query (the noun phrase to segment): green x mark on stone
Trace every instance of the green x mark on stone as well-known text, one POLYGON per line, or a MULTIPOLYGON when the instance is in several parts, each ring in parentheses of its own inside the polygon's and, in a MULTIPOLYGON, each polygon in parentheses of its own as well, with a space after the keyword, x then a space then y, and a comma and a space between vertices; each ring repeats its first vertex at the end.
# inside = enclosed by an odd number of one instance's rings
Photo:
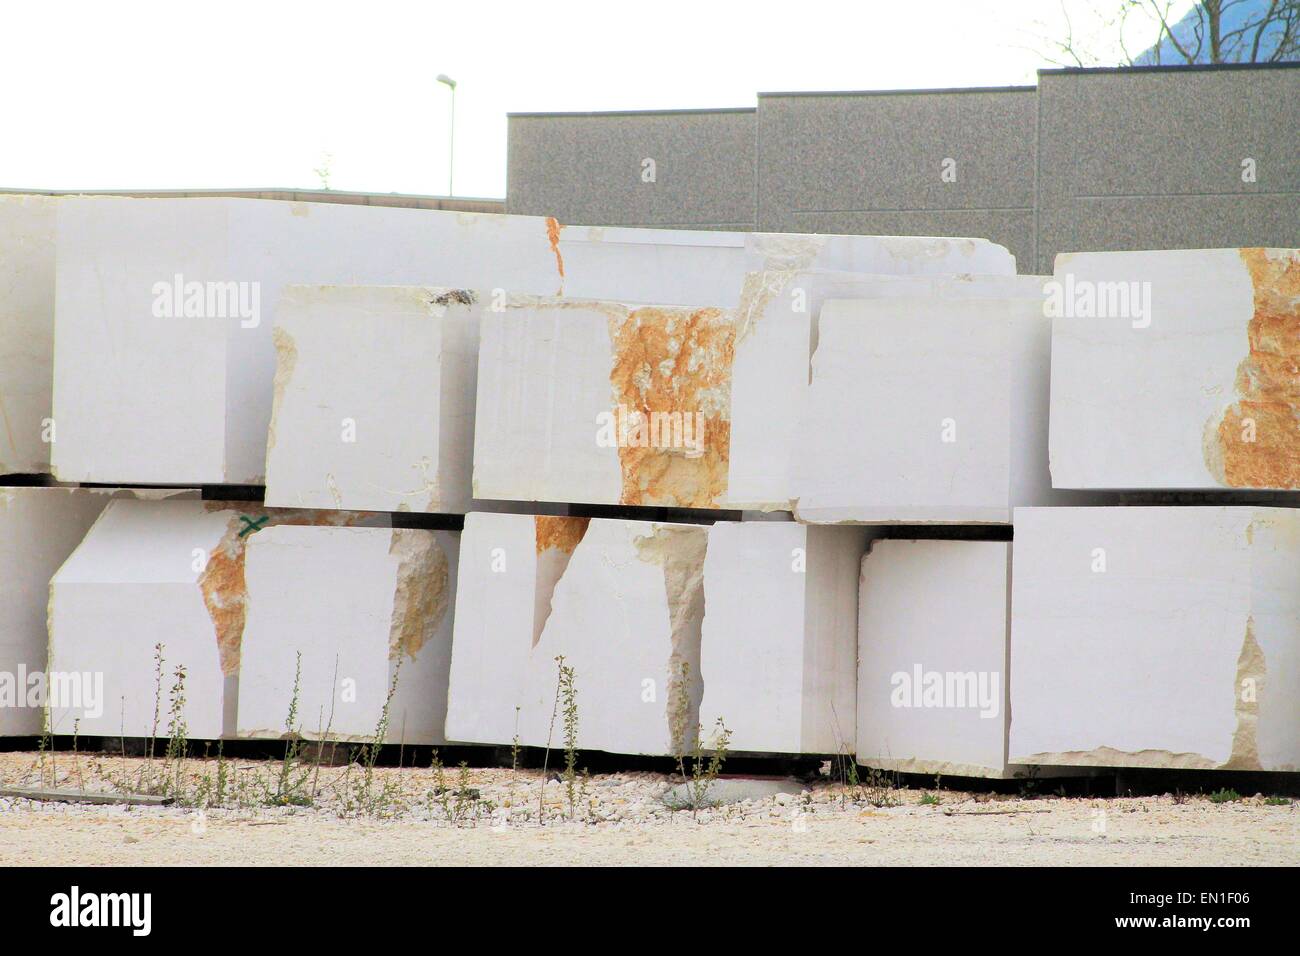
POLYGON ((242 538, 246 535, 258 530, 269 520, 268 516, 264 516, 255 521, 247 516, 241 516, 241 520, 247 525, 239 532, 238 537, 242 538))

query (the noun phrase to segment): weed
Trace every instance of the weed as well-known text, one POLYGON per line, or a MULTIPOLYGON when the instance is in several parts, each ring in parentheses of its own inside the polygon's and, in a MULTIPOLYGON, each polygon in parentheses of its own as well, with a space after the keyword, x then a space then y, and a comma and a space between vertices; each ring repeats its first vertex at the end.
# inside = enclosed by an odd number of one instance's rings
POLYGON ((555 658, 558 668, 556 689, 553 700, 553 710, 549 726, 540 782, 538 812, 539 823, 545 823, 544 795, 549 763, 549 753, 553 736, 556 719, 559 711, 564 668, 564 656, 560 655, 555 658))
POLYGON ((301 652, 296 654, 295 675, 285 727, 285 748, 274 791, 268 793, 266 804, 273 806, 308 806, 311 801, 303 789, 310 772, 310 768, 301 768, 301 728, 298 718, 301 684, 301 652))
POLYGON ((685 800, 667 804, 673 809, 690 809, 694 818, 698 818, 698 810, 709 806, 709 791, 720 775, 729 752, 728 748, 732 734, 720 716, 715 723, 714 733, 706 748, 702 742, 703 738, 702 729, 697 724, 694 743, 690 757, 690 774, 686 770, 686 756, 678 754, 678 761, 683 780, 685 800))
POLYGON ((1242 799, 1240 794, 1233 789, 1225 788, 1207 794, 1207 798, 1211 803, 1219 804, 1238 801, 1242 799))
POLYGON ((864 791, 863 796, 870 805, 879 808, 898 806, 900 802, 897 792, 898 788, 898 774, 869 767, 863 785, 864 791))
POLYGON ((174 681, 170 691, 168 741, 157 791, 164 794, 170 792, 175 799, 180 800, 184 797, 183 776, 183 760, 188 749, 187 727, 184 716, 186 700, 185 693, 186 671, 184 665, 176 665, 173 674, 174 681))
POLYGON ((1264 798, 1263 803, 1267 806, 1288 806, 1293 802, 1288 798, 1275 795, 1264 798))
POLYGON ((579 718, 574 668, 564 666, 562 657, 557 657, 559 669, 559 686, 563 716, 563 725, 565 752, 565 769, 563 774, 570 819, 575 817, 577 794, 577 741, 579 718))

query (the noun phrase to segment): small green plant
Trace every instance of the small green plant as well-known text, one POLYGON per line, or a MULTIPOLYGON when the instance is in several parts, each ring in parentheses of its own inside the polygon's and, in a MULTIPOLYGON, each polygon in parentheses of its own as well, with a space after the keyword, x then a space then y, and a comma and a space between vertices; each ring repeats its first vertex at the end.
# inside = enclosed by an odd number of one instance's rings
POLYGON ((1207 794, 1207 798, 1211 803, 1220 804, 1238 801, 1242 799, 1240 794, 1233 789, 1227 788, 1222 788, 1207 794))
POLYGON ((512 739, 511 758, 511 766, 512 772, 517 772, 518 768, 520 752, 520 740, 518 731, 521 709, 517 704, 516 709, 515 732, 512 739))
POLYGON ((435 778, 435 787, 426 794, 426 803, 431 816, 435 815, 435 810, 441 810, 442 814, 451 825, 459 827, 484 815, 490 815, 496 807, 492 802, 481 798, 480 791, 470 786, 469 765, 463 761, 459 765, 456 785, 453 789, 447 785, 445 769, 436 750, 434 750, 431 764, 435 778))
POLYGON ((863 797, 871 805, 878 808, 883 808, 897 806, 901 802, 898 793, 898 772, 890 772, 874 768, 868 768, 866 776, 863 782, 863 797))
POLYGON ((311 770, 301 767, 302 737, 298 715, 301 687, 301 652, 296 654, 295 674, 290 703, 285 725, 285 748, 274 790, 268 793, 267 804, 273 806, 306 806, 311 802, 304 789, 311 770))
MULTIPOLYGON (((401 664, 399 659, 372 738, 360 748, 359 765, 360 779, 353 784, 349 802, 355 809, 372 817, 388 816, 397 802, 397 785, 390 780, 376 789, 375 768, 383 744, 387 740, 391 719, 391 707, 400 675, 401 664)), ((352 767, 349 763, 349 776, 352 767)))
POLYGON ((697 725, 690 755, 690 771, 688 776, 686 768, 686 756, 679 756, 679 766, 683 779, 684 799, 667 803, 673 809, 690 809, 694 818, 698 818, 698 811, 710 804, 709 791, 721 773, 729 752, 728 748, 732 733, 726 726, 723 718, 719 717, 715 722, 714 733, 707 746, 703 742, 702 728, 697 725))
POLYGON ((217 760, 217 771, 214 796, 215 803, 218 807, 224 804, 228 785, 228 765, 224 758, 223 742, 218 741, 217 760))
POLYGON ((1263 803, 1267 806, 1289 806, 1292 802, 1289 798, 1281 796, 1274 795, 1264 798, 1263 803))
POLYGON ((169 717, 167 730, 168 739, 158 792, 165 794, 170 792, 174 799, 182 802, 185 796, 183 775, 184 759, 188 749, 188 730, 184 714, 186 702, 185 690, 186 670, 184 665, 176 665, 173 674, 173 682, 170 692, 169 717))
MULTIPOLYGON (((145 776, 149 778, 149 785, 152 786, 152 764, 155 753, 155 746, 160 723, 162 698, 162 680, 164 661, 164 646, 161 642, 155 644, 154 653, 155 687, 155 705, 151 730, 146 751, 147 755, 145 763, 141 770, 142 777, 141 784, 145 776)), ((144 786, 138 785, 137 789, 144 790, 144 786)), ((125 737, 122 744, 125 745, 125 737)))
POLYGON ((669 700, 669 729, 673 754, 684 784, 688 781, 685 764, 688 748, 693 749, 698 743, 698 725, 696 729, 696 739, 690 746, 687 739, 690 727, 688 681, 690 671, 689 662, 678 661, 676 674, 670 676, 669 700))
POLYGON ((55 786, 55 780, 56 774, 53 759, 53 753, 54 739, 51 730, 49 709, 47 705, 42 714, 42 729, 39 742, 39 769, 41 786, 55 786), (46 759, 47 753, 50 757, 49 782, 46 784, 46 759))
POLYGON ((563 716, 563 728, 565 751, 565 767, 563 775, 570 819, 575 818, 578 782, 577 761, 577 743, 579 720, 574 667, 563 665, 563 658, 558 656, 557 661, 559 668, 559 686, 563 716))
POLYGON ((553 710, 548 730, 547 743, 544 752, 544 757, 539 789, 538 818, 539 823, 545 823, 545 813, 544 802, 545 786, 548 780, 549 754, 553 737, 556 719, 559 714, 564 667, 564 656, 560 655, 555 658, 558 667, 556 688, 553 700, 553 710))
POLYGON ((925 792, 921 797, 919 801, 921 805, 932 806, 938 806, 941 802, 940 798, 937 793, 925 792))

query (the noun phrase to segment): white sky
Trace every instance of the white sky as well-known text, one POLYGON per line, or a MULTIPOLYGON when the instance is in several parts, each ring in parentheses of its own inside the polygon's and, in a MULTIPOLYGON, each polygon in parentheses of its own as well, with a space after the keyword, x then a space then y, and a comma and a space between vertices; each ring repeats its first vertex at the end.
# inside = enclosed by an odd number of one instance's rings
MULTIPOLYGON (((823 0, 727 2, 664 0, 569 0, 430 2, 315 2, 38 0, 4 5, 0 59, 0 186, 42 188, 319 187, 315 169, 332 153, 330 185, 337 189, 443 194, 447 188, 448 91, 433 80, 441 72, 457 79, 455 193, 467 196, 505 196, 506 112, 753 106, 759 91, 878 89, 1033 84, 1036 67, 1048 65, 1040 35, 1063 28, 1058 0, 823 0)), ((1117 7, 1118 0, 1066 0, 1079 31, 1117 7)), ((1155 37, 1138 34, 1134 53, 1155 37)))

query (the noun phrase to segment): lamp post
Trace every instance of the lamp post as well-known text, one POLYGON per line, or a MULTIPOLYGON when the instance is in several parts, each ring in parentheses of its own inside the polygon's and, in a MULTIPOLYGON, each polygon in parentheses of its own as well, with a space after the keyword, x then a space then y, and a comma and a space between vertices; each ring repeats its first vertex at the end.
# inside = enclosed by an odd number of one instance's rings
POLYGON ((445 74, 439 74, 436 78, 437 82, 448 87, 451 94, 449 140, 449 181, 448 196, 454 196, 454 138, 456 81, 445 74))

